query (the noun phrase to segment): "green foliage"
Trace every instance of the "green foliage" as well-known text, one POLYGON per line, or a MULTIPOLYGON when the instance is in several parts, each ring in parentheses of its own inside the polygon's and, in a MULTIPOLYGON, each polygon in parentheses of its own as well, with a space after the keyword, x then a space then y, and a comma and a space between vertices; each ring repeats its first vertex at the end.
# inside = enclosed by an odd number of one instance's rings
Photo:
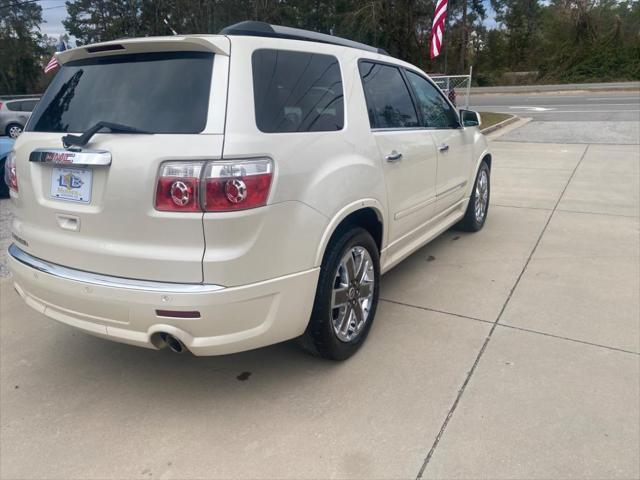
POLYGON ((40 59, 44 52, 42 45, 43 38, 39 32, 39 25, 42 20, 40 6, 34 3, 19 3, 14 0, 0 0, 0 92, 15 93, 29 93, 35 90, 40 76, 40 59))
POLYGON ((640 80, 640 10, 637 2, 606 0, 602 1, 590 0, 554 0, 547 9, 544 24, 548 34, 542 46, 543 54, 539 62, 539 74, 542 81, 574 82, 620 80, 640 80))

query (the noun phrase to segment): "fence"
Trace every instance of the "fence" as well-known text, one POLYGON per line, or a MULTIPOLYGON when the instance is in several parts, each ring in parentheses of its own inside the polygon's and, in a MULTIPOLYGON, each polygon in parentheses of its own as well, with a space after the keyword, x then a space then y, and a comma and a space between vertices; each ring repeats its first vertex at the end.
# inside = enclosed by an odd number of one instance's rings
POLYGON ((472 76, 472 67, 471 67, 468 75, 431 75, 430 77, 455 105, 469 109, 470 92, 472 76))

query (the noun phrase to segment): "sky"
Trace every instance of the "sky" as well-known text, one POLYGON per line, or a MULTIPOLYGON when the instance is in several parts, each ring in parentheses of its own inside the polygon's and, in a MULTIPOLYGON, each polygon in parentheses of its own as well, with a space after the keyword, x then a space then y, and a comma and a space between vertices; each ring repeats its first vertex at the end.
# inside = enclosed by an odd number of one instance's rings
POLYGON ((50 36, 57 37, 65 32, 64 26, 62 25, 62 21, 66 16, 65 0, 40 0, 38 2, 42 8, 42 14, 44 22, 40 26, 41 32, 50 36))

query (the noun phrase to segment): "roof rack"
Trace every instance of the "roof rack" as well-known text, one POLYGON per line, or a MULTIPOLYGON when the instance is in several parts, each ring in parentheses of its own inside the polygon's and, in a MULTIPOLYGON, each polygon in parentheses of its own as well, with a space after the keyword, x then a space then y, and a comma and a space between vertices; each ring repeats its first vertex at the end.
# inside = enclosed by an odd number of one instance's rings
POLYGON ((264 22, 254 21, 244 21, 239 23, 226 27, 219 32, 223 35, 239 35, 289 39, 306 41, 336 45, 364 50, 371 52, 386 55, 390 54, 383 49, 370 46, 365 44, 334 36, 296 28, 273 25, 264 22))

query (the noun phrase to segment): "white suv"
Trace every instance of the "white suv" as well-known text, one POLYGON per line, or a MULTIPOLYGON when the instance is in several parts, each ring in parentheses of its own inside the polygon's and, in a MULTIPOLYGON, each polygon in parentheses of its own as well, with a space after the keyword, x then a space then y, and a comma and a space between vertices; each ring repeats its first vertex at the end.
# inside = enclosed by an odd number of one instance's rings
POLYGON ((8 160, 7 171, 14 211, 10 264, 16 289, 28 305, 47 316, 103 338, 156 349, 166 347, 199 355, 227 354, 301 337, 302 344, 325 358, 344 359, 353 354, 365 340, 376 313, 380 275, 452 225, 471 231, 482 229, 487 214, 491 160, 476 112, 458 111, 422 71, 378 49, 331 36, 255 22, 242 22, 214 35, 179 36, 120 40, 76 48, 57 54, 62 66, 37 107, 8 160))

